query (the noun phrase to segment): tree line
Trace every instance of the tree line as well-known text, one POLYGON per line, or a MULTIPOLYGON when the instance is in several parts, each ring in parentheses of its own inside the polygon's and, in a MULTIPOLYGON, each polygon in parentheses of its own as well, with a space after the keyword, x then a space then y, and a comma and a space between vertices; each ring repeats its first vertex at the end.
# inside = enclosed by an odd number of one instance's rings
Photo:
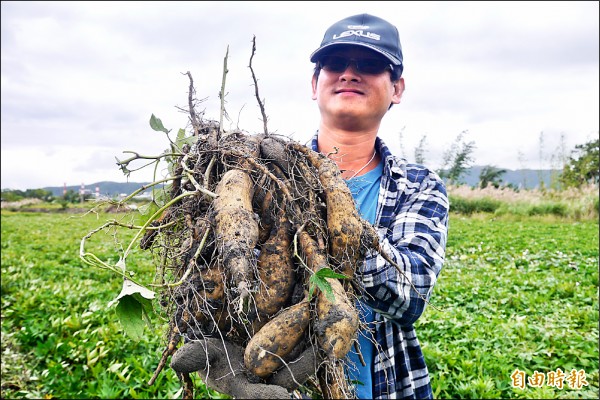
MULTIPOLYGON (((558 176, 555 180, 556 188, 561 189, 599 183, 599 139, 595 139, 588 142, 576 145, 564 159, 558 176)), ((475 141, 466 139, 467 131, 462 131, 457 136, 451 146, 443 153, 441 166, 436 171, 441 178, 448 184, 453 185, 461 184, 461 178, 468 169, 473 166, 474 158, 473 153, 476 148, 475 141)), ((502 177, 508 170, 500 168, 493 165, 485 165, 482 169, 479 176, 479 187, 484 188, 491 186, 498 188, 503 185, 502 177)), ((416 164, 426 164, 425 155, 426 135, 423 135, 414 151, 414 159, 416 164)), ((543 134, 540 134, 540 152, 543 144, 543 134)), ((539 184, 544 185, 541 179, 539 184)), ((515 185, 504 185, 510 187, 515 185)), ((399 136, 402 138, 402 131, 399 136)))
MULTIPOLYGON (((578 187, 588 184, 599 184, 600 161, 599 139, 595 139, 588 142, 576 145, 565 159, 556 180, 557 186, 561 188, 578 187)), ((436 171, 446 183, 454 185, 461 184, 461 178, 464 174, 473 164, 474 160, 473 153, 476 148, 475 142, 466 138, 468 131, 462 131, 455 139, 451 146, 443 153, 441 165, 436 171)), ((35 198, 47 202, 59 201, 61 204, 76 203, 92 198, 92 194, 86 194, 82 197, 79 193, 71 189, 61 196, 54 196, 52 192, 44 189, 28 189, 24 191, 20 190, 2 189, 1 196, 3 201, 16 201, 26 198, 35 198)), ((516 189, 512 184, 503 185, 502 177, 507 171, 492 165, 485 165, 479 174, 479 188, 507 186, 516 189)), ((414 151, 414 159, 416 164, 426 164, 425 153, 426 135, 423 135, 414 151)), ((542 136, 540 136, 540 149, 542 146, 542 136)))
POLYGON ((2 189, 1 196, 2 201, 12 202, 21 200, 27 198, 39 199, 45 202, 52 202, 57 201, 62 204, 77 203, 90 199, 92 195, 87 193, 82 196, 77 192, 71 189, 67 190, 62 196, 55 196, 51 191, 43 189, 30 189, 24 190, 2 189))

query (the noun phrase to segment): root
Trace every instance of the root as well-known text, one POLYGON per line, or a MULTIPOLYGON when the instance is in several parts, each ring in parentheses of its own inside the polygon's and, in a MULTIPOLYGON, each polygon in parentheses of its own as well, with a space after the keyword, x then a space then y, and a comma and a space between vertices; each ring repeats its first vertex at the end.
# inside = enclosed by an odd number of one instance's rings
MULTIPOLYGON (((252 135, 239 130, 223 130, 227 54, 224 61, 223 81, 220 94, 221 109, 219 122, 204 120, 203 113, 197 111, 192 75, 188 72, 189 86, 188 103, 193 142, 171 143, 172 149, 182 148, 166 154, 171 163, 171 183, 163 189, 164 203, 140 228, 132 243, 139 240, 140 249, 152 252, 157 266, 155 287, 159 290, 161 310, 169 322, 167 342, 157 367, 148 384, 153 385, 169 358, 183 385, 184 398, 193 398, 193 383, 188 374, 198 370, 209 387, 237 397, 286 397, 290 395, 272 388, 295 390, 308 379, 317 377, 322 398, 347 398, 353 395, 344 373, 343 359, 355 341, 359 324, 353 290, 355 272, 369 250, 377 252, 410 282, 398 265, 382 248, 374 228, 360 218, 351 194, 336 165, 330 159, 284 136, 271 134, 267 131, 267 118, 252 67, 255 45, 254 41, 249 64, 264 124, 264 133, 252 135), (315 297, 308 298, 315 289, 314 282, 318 282, 315 297), (247 375, 256 381, 248 384, 247 375)), ((137 156, 120 163, 125 169, 137 156)), ((158 159, 136 154, 141 159, 158 159)))

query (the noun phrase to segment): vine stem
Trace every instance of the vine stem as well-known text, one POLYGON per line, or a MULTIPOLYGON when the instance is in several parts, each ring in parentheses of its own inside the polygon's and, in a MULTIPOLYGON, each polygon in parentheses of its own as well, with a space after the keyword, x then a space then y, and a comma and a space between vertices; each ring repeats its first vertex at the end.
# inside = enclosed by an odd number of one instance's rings
POLYGON ((148 156, 139 154, 138 152, 125 150, 123 153, 130 153, 134 155, 124 160, 120 160, 115 157, 117 160, 117 164, 123 166, 121 167, 126 167, 129 163, 135 160, 139 159, 156 160, 156 161, 169 156, 176 157, 181 156, 181 153, 168 153, 162 154, 158 156, 148 156))
POLYGON ((156 211, 144 224, 134 237, 127 248, 124 253, 123 258, 125 260, 132 248, 134 243, 135 243, 141 234, 141 233, 145 231, 149 224, 155 220, 159 215, 173 204, 176 203, 182 199, 189 196, 195 195, 199 192, 195 191, 185 192, 179 195, 168 202, 156 211))
POLYGON ((192 183, 198 192, 200 192, 212 198, 216 198, 218 196, 213 192, 212 192, 205 188, 197 182, 193 175, 194 171, 188 168, 186 164, 187 159, 189 154, 186 154, 180 163, 188 178, 192 183))
POLYGON ((122 204, 126 202, 132 198, 139 193, 149 188, 149 187, 153 187, 158 184, 163 183, 180 178, 182 176, 174 176, 176 177, 171 177, 167 178, 157 181, 151 183, 143 186, 133 192, 125 198, 119 201, 119 204, 122 204))
POLYGON ((134 244, 142 233, 147 229, 155 229, 158 227, 149 227, 150 223, 154 221, 165 210, 175 203, 186 197, 196 195, 200 192, 194 191, 183 193, 173 199, 157 210, 142 226, 138 227, 131 225, 126 225, 114 220, 109 221, 97 228, 93 230, 83 237, 80 243, 80 252, 79 256, 82 261, 89 265, 103 269, 107 269, 138 285, 144 287, 140 283, 134 280, 127 272, 125 266, 125 262, 134 244), (103 229, 113 225, 139 229, 120 259, 115 266, 109 264, 99 259, 95 254, 85 252, 85 246, 86 240, 103 229))
MULTIPOLYGON (((193 268, 188 268, 184 274, 178 282, 172 283, 168 283, 157 285, 159 284, 151 284, 148 286, 155 287, 173 287, 181 285, 187 278, 190 275, 193 268)), ((207 227, 202 239, 192 259, 196 260, 195 259, 199 255, 205 244, 210 231, 210 227, 207 227)))
POLYGON ((256 77, 252 65, 252 61, 255 54, 256 48, 256 36, 253 36, 252 45, 252 51, 251 56, 249 62, 249 67, 251 71, 252 78, 254 82, 255 92, 255 96, 258 102, 259 106, 262 116, 263 120, 264 134, 268 136, 267 121, 268 119, 266 115, 264 105, 260 98, 258 88, 257 78, 256 77))
POLYGON ((110 226, 116 225, 119 226, 127 226, 115 220, 112 220, 107 222, 98 228, 90 232, 81 239, 80 246, 80 259, 86 264, 103 269, 107 269, 121 276, 125 279, 128 279, 138 285, 142 286, 126 273, 125 269, 118 264, 124 263, 124 258, 120 259, 117 265, 113 266, 101 260, 94 254, 85 252, 85 241, 98 232, 110 226))
POLYGON ((223 126, 223 118, 225 111, 225 106, 224 108, 225 100, 225 88, 226 76, 228 72, 227 65, 228 54, 229 50, 229 46, 227 46, 227 50, 224 59, 223 63, 223 67, 222 82, 220 94, 220 111, 219 132, 220 136, 224 133, 223 126))

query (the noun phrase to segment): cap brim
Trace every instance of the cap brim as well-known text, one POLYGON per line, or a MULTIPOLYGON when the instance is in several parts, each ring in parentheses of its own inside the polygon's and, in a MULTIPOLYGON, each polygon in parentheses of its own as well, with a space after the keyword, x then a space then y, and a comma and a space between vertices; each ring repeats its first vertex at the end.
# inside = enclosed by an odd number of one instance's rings
POLYGON ((384 56, 390 60, 393 64, 398 66, 402 65, 402 61, 395 57, 389 53, 367 43, 363 43, 352 41, 336 41, 335 43, 331 43, 324 45, 318 49, 313 52, 310 57, 310 61, 314 63, 323 55, 329 50, 333 47, 341 45, 348 45, 365 47, 370 49, 384 56))

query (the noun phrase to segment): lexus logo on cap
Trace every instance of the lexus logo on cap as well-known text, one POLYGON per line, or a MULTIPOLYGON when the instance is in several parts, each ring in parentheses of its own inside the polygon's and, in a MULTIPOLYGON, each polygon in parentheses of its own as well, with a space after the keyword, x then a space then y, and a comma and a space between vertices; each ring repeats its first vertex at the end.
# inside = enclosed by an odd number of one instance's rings
POLYGON ((356 36, 368 38, 374 40, 380 40, 380 35, 375 33, 369 32, 365 32, 362 30, 349 30, 342 32, 338 35, 333 34, 333 40, 334 40, 355 35, 356 36))

